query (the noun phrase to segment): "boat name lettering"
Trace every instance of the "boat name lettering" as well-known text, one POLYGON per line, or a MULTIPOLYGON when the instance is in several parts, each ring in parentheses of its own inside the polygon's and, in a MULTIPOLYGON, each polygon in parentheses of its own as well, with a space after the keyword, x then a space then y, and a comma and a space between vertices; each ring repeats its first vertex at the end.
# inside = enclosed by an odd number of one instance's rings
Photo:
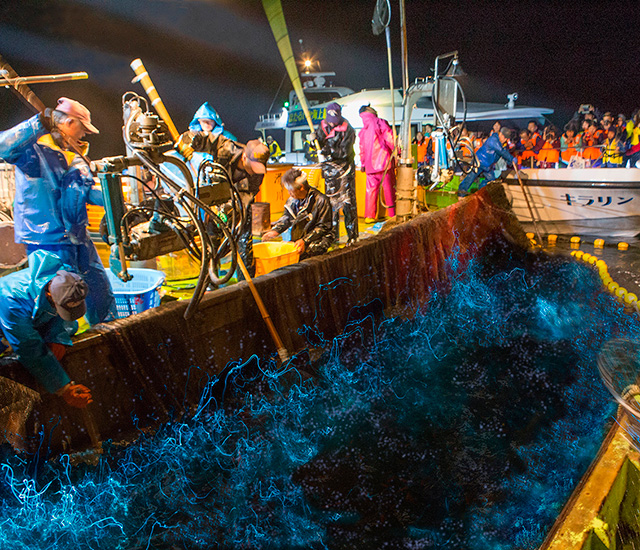
MULTIPOLYGON (((306 125, 307 123, 303 110, 297 110, 289 113, 288 117, 287 126, 292 127, 306 125)), ((311 118, 314 123, 318 123, 325 118, 325 113, 326 109, 324 108, 314 108, 310 109, 311 118)))
POLYGON ((623 205, 633 200, 633 197, 628 198, 620 197, 615 198, 610 196, 596 196, 598 197, 580 195, 576 196, 568 194, 565 194, 566 204, 570 206, 590 206, 594 205, 599 206, 606 206, 611 205, 614 200, 618 201, 615 205, 623 205))

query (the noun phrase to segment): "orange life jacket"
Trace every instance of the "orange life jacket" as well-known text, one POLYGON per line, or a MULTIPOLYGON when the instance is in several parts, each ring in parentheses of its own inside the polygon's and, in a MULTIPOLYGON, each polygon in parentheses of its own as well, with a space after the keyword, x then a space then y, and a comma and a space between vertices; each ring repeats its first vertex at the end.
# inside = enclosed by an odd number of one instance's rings
POLYGON ((538 154, 538 160, 542 162, 551 163, 555 163, 559 162, 559 151, 554 148, 554 142, 549 141, 545 141, 543 145, 538 154))
POLYGON ((417 144, 417 162, 420 163, 426 162, 427 158, 427 150, 428 144, 431 138, 430 136, 429 138, 425 138, 422 142, 417 144))
POLYGON ((590 135, 586 133, 583 136, 584 143, 586 147, 583 152, 583 158, 589 160, 596 160, 602 158, 602 151, 600 147, 596 147, 600 142, 598 131, 594 132, 596 133, 590 135))
POLYGON ((567 148, 561 152, 561 157, 568 165, 573 157, 579 155, 579 154, 576 148, 579 145, 580 139, 579 137, 569 138, 565 135, 563 135, 567 148))
POLYGON ((537 159, 537 156, 533 149, 535 146, 534 136, 524 141, 520 139, 521 144, 526 148, 524 150, 519 152, 518 155, 519 163, 523 166, 529 167, 533 167, 533 160, 537 159))

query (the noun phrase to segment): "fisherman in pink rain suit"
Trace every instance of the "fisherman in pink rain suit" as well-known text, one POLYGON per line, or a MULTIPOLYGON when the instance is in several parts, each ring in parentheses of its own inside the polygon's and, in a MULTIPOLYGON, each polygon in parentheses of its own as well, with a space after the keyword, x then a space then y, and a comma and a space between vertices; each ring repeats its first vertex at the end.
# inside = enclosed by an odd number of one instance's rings
POLYGON ((359 140, 361 168, 366 174, 365 222, 370 223, 376 219, 378 199, 381 183, 384 195, 384 203, 387 208, 388 215, 392 217, 395 215, 395 160, 391 158, 394 148, 393 132, 387 121, 378 118, 377 113, 370 105, 360 107, 359 113, 364 125, 359 134, 359 140))

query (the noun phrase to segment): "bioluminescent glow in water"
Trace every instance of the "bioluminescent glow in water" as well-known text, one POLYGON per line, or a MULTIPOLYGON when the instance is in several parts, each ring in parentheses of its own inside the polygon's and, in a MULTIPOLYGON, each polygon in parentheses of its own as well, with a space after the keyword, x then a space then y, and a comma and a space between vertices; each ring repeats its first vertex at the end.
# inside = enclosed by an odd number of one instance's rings
POLYGON ((476 262, 445 291, 437 292, 413 319, 387 318, 374 327, 371 318, 352 324, 307 371, 278 371, 273 363, 251 360, 253 368, 234 368, 226 381, 225 407, 219 408, 207 392, 196 415, 185 422, 174 422, 124 448, 108 445, 98 467, 70 467, 67 456, 40 469, 37 479, 28 478, 26 461, 8 456, 2 465, 0 547, 16 549, 66 549, 345 548, 532 549, 538 546, 599 447, 615 407, 597 374, 596 355, 608 338, 637 336, 639 324, 613 298, 601 292, 601 283, 585 264, 533 253, 500 259, 490 253, 476 262))

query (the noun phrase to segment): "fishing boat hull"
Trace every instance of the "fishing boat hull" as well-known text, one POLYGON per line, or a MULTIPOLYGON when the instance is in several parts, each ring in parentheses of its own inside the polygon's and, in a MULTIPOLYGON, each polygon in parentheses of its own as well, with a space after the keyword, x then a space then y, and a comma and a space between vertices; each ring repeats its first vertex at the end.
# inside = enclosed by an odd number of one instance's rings
MULTIPOLYGON (((91 387, 95 403, 88 408, 89 417, 67 406, 57 397, 44 393, 21 365, 9 360, 1 362, 0 397, 9 393, 1 391, 3 379, 15 394, 15 383, 28 389, 32 418, 23 429, 29 447, 47 442, 41 454, 83 450, 97 440, 121 440, 197 408, 208 385, 239 364, 275 355, 274 343, 254 301, 248 283, 242 282, 206 294, 191 319, 183 318, 188 301, 174 301, 130 317, 97 326, 79 336, 64 358, 64 366, 71 377, 91 387)), ((256 278, 253 282, 289 353, 305 350, 312 354, 321 353, 348 325, 353 335, 361 334, 382 311, 414 312, 418 304, 425 303, 435 288, 444 288, 449 280, 463 272, 468 262, 499 242, 508 242, 525 249, 529 242, 510 210, 501 186, 491 186, 465 201, 385 230, 352 246, 309 259, 256 278), (454 253, 459 255, 456 263, 446 261, 454 253)), ((0 428, 3 407, 0 401, 0 428)), ((14 404, 4 403, 6 410, 14 404)))
POLYGON ((550 234, 581 235, 599 237, 634 239, 640 234, 640 169, 624 169, 603 168, 599 169, 526 169, 520 171, 522 186, 513 170, 503 176, 503 184, 515 214, 527 230, 534 230, 534 220, 540 232, 550 234))

